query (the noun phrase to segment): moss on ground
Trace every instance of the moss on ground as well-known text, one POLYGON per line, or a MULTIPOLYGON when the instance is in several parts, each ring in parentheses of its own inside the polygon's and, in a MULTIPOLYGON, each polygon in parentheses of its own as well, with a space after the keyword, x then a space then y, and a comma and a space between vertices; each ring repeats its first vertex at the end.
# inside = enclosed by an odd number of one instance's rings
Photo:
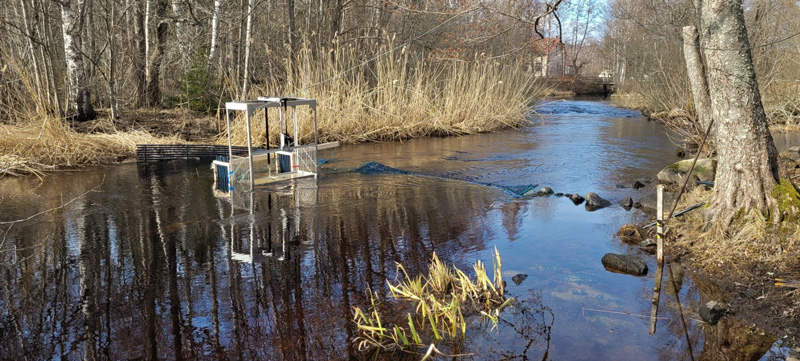
POLYGON ((781 179, 779 183, 774 186, 771 191, 772 197, 777 201, 780 220, 782 222, 789 222, 796 224, 800 216, 800 193, 796 187, 787 179, 781 179))

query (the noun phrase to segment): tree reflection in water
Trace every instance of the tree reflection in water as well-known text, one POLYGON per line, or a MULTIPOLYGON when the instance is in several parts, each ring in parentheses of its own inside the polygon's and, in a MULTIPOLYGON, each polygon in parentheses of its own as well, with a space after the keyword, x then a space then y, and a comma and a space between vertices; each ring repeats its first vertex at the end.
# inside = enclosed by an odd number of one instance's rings
MULTIPOLYGON (((395 261, 404 264, 410 273, 423 272, 433 251, 460 268, 470 265, 492 236, 486 214, 495 195, 493 190, 411 177, 343 175, 320 181, 320 186, 299 182, 289 188, 251 194, 253 211, 233 209, 228 199, 213 197, 210 174, 202 177, 182 163, 141 166, 138 177, 124 166, 112 171, 99 192, 90 193, 64 209, 56 209, 31 221, 12 225, 2 240, 2 292, 0 320, 0 354, 2 359, 306 359, 357 359, 352 343, 356 333, 351 318, 351 307, 368 305, 367 290, 387 294, 385 280, 395 278, 395 261)), ((507 356, 524 347, 546 350, 549 317, 539 298, 530 297, 529 314, 516 315, 493 336, 482 335, 453 350, 468 352, 473 345, 507 356), (509 348, 484 348, 483 343, 507 339, 509 348)), ((68 195, 103 182, 104 174, 90 171, 78 176, 64 176, 63 188, 68 195)), ((11 219, 22 218, 28 214, 15 214, 11 219)))

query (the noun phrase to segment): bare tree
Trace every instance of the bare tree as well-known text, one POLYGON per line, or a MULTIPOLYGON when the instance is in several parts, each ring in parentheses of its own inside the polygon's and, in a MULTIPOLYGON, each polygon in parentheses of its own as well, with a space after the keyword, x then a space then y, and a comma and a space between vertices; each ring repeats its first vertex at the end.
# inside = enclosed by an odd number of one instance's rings
POLYGON ((81 44, 84 21, 82 16, 85 5, 85 0, 60 0, 63 32, 68 85, 68 109, 75 113, 75 120, 80 121, 93 120, 96 116, 91 101, 91 93, 88 87, 81 44))

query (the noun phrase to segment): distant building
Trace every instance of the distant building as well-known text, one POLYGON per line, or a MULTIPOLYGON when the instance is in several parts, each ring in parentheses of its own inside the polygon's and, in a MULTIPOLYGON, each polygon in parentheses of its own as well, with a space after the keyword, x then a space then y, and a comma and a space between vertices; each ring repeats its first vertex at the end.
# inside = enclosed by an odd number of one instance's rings
POLYGON ((530 66, 533 74, 537 77, 556 77, 566 75, 565 70, 565 51, 564 44, 557 38, 546 38, 534 40, 534 57, 530 66))

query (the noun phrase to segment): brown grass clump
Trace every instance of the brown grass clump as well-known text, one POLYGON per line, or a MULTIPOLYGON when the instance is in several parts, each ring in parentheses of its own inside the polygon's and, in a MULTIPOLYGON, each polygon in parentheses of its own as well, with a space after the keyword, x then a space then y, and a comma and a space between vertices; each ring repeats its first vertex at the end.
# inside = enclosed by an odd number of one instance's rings
POLYGON ((618 232, 618 235, 621 241, 628 244, 640 244, 643 240, 646 234, 643 228, 638 225, 628 224, 622 226, 618 232))
MULTIPOLYGON (((707 221, 702 208, 681 217, 668 220, 666 225, 675 235, 675 247, 689 255, 697 266, 712 274, 723 274, 729 276, 751 272, 755 269, 768 269, 777 274, 798 267, 798 254, 800 254, 800 225, 795 221, 784 221, 776 224, 757 211, 752 211, 739 217, 732 226, 725 228, 718 225, 707 226, 707 221)), ((706 191, 699 187, 683 196, 678 209, 710 198, 712 191, 706 191)))
POLYGON ((106 134, 84 134, 75 132, 61 120, 49 116, 39 117, 40 121, 23 124, 0 126, 0 176, 9 175, 35 174, 41 176, 43 171, 59 168, 67 168, 116 162, 134 155, 137 143, 176 143, 181 141, 175 137, 157 138, 144 131, 117 132, 106 134))
MULTIPOLYGON (((472 134, 519 126, 527 122, 527 109, 545 90, 516 64, 482 59, 471 61, 433 61, 414 58, 403 50, 393 51, 391 43, 377 51, 378 57, 365 63, 353 45, 313 51, 304 48, 298 55, 296 75, 283 82, 268 80, 259 87, 255 87, 247 98, 252 99, 260 95, 276 95, 311 98, 318 100, 320 141, 364 142, 369 141, 397 140, 423 136, 442 136, 472 134)), ((246 133, 242 119, 235 119, 233 127, 234 144, 246 143, 246 133)), ((262 126, 254 126, 253 140, 260 146, 265 136, 263 111, 254 116, 262 126)), ((271 143, 277 143, 277 111, 271 111, 270 116, 271 143)), ((300 139, 307 142, 312 133, 311 122, 301 121, 309 126, 300 129, 300 139)), ((298 112, 299 118, 308 118, 310 114, 298 112)), ((223 135, 218 141, 227 142, 223 135)))

